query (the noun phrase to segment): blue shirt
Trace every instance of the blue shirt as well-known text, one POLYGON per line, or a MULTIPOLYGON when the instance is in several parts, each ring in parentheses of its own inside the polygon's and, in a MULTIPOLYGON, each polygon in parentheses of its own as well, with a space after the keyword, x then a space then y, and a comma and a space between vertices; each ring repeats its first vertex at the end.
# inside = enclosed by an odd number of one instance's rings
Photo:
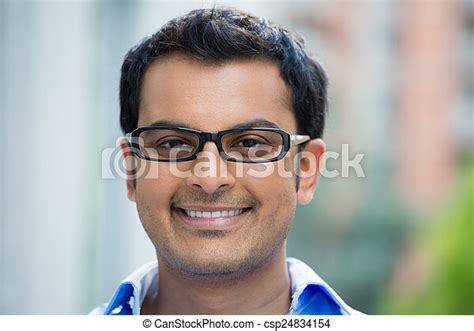
MULTIPOLYGON (((289 312, 290 315, 352 315, 361 313, 348 306, 337 294, 332 288, 328 285, 308 266, 304 263, 294 258, 287 258, 287 265, 291 283, 292 301, 289 312)), ((140 309, 149 288, 155 278, 158 280, 158 269, 157 260, 144 265, 120 283, 110 301, 92 310, 89 314, 96 315, 140 315, 140 309)))

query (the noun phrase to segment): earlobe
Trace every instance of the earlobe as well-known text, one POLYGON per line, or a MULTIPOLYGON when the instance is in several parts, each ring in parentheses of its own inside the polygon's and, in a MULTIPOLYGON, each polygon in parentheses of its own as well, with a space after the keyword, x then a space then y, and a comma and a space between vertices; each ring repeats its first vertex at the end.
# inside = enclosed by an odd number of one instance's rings
POLYGON ((313 139, 307 143, 303 151, 300 152, 298 159, 299 165, 298 169, 299 183, 299 189, 297 193, 297 202, 302 205, 305 205, 311 202, 320 176, 320 170, 322 165, 325 148, 325 142, 321 139, 313 139))
POLYGON ((127 195, 129 200, 133 202, 136 202, 135 193, 136 191, 135 186, 135 182, 134 184, 135 179, 127 179, 127 195))
POLYGON ((127 174, 126 183, 127 191, 127 195, 130 201, 136 202, 135 196, 136 188, 136 180, 134 175, 135 163, 134 157, 130 150, 130 143, 125 139, 121 141, 120 146, 123 155, 125 167, 127 174))

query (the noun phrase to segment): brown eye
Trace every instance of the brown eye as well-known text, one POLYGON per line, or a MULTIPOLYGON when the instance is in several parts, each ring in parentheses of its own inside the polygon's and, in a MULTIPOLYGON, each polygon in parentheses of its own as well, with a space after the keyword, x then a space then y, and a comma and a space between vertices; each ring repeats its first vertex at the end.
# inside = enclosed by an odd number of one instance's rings
POLYGON ((157 144, 155 145, 159 148, 166 148, 170 149, 178 147, 183 147, 188 146, 187 143, 179 139, 172 139, 165 141, 157 144))
POLYGON ((242 148, 248 148, 263 147, 272 146, 272 144, 264 139, 263 138, 251 137, 242 137, 235 142, 232 147, 242 148))
POLYGON ((247 147, 248 148, 253 147, 259 143, 254 139, 246 139, 241 142, 241 145, 242 143, 243 147, 247 147))

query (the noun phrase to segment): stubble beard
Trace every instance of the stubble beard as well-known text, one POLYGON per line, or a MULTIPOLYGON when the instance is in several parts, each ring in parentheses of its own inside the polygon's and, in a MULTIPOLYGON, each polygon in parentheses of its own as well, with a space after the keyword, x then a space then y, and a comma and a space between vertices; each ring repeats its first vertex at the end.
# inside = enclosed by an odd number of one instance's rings
MULTIPOLYGON (((172 227, 179 227, 170 212, 168 220, 159 220, 151 207, 139 199, 137 203, 137 209, 144 228, 155 247, 158 259, 161 264, 159 268, 165 268, 178 277, 184 278, 212 286, 225 285, 241 280, 262 268, 275 258, 281 251, 286 249, 286 239, 290 230, 295 210, 285 210, 291 220, 281 219, 282 210, 274 210, 263 219, 256 217, 250 221, 256 224, 266 223, 257 228, 250 227, 256 230, 254 234, 249 234, 250 239, 242 243, 241 247, 236 247, 238 256, 232 255, 223 258, 222 252, 216 250, 217 259, 204 261, 199 258, 189 258, 189 252, 185 251, 183 247, 170 242, 174 239, 155 233, 163 230, 155 227, 148 229, 146 225, 170 223, 172 227)), ((190 232, 193 236, 205 239, 217 240, 231 234, 232 230, 196 230, 190 232)), ((257 202, 253 201, 253 211, 257 216, 259 207, 257 202)), ((284 195, 283 201, 290 198, 284 195)), ((206 253, 210 256, 214 255, 210 252, 206 253)))
MULTIPOLYGON (((208 286, 229 285, 241 280, 262 268, 275 258, 285 247, 285 243, 291 226, 291 222, 286 222, 287 226, 280 229, 270 235, 265 235, 259 238, 254 237, 243 253, 239 247, 238 257, 232 256, 225 259, 220 258, 219 261, 199 261, 195 259, 186 258, 186 253, 174 245, 166 238, 161 237, 161 240, 156 240, 156 236, 150 231, 146 231, 154 245, 159 262, 161 263, 160 268, 165 268, 178 277, 183 278, 204 284, 208 286)), ((224 237, 229 234, 229 231, 214 230, 194 230, 193 235, 205 239, 219 240, 218 238, 224 237)), ((150 216, 138 207, 141 220, 150 216)), ((268 218, 271 223, 274 218, 276 213, 272 213, 268 218)), ((253 220, 256 222, 262 221, 260 220, 253 220)))

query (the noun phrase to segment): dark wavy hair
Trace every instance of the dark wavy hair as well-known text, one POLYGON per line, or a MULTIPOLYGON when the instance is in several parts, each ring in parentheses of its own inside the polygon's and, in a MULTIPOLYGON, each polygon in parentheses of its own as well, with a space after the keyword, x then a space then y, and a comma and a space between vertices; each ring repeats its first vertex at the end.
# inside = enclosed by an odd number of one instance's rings
POLYGON ((298 127, 298 133, 308 135, 312 138, 322 138, 327 106, 327 80, 325 72, 319 63, 310 56, 301 37, 265 19, 253 16, 235 9, 223 8, 194 10, 183 16, 173 19, 164 25, 159 31, 143 40, 126 54, 121 70, 120 93, 120 123, 125 134, 133 131, 137 126, 140 102, 140 87, 146 70, 154 60, 175 53, 179 53, 204 62, 218 64, 236 59, 270 59, 278 64, 282 77, 292 91, 291 100, 298 127))

